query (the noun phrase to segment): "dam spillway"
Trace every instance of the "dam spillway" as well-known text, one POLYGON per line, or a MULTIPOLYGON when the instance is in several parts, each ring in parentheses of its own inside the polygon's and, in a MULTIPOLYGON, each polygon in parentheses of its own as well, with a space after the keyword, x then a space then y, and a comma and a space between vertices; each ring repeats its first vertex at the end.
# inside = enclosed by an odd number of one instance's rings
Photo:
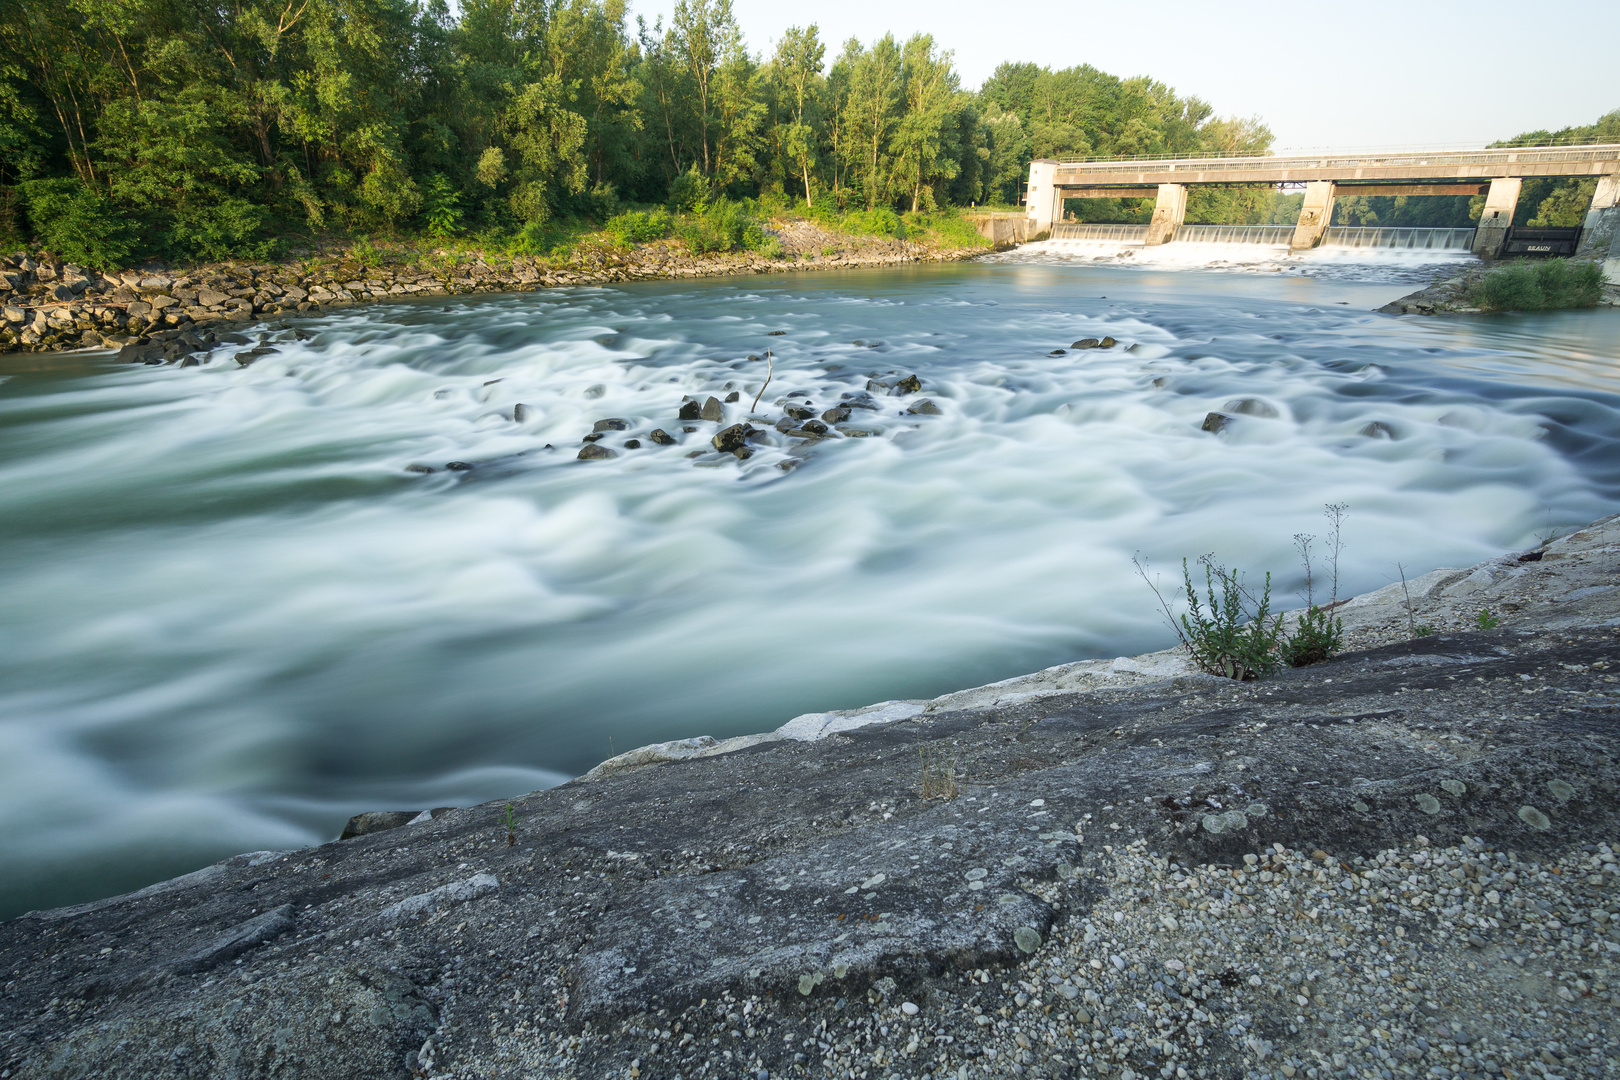
MULTIPOLYGON (((1321 246, 1325 248, 1455 251, 1465 252, 1471 249, 1475 233, 1474 228, 1330 227, 1325 233, 1321 246)), ((1288 247, 1294 232, 1294 225, 1181 225, 1176 228, 1171 243, 1247 244, 1288 247)), ((1052 226, 1050 239, 1058 240, 1109 242, 1130 245, 1146 245, 1148 225, 1077 223, 1063 223, 1052 226)))

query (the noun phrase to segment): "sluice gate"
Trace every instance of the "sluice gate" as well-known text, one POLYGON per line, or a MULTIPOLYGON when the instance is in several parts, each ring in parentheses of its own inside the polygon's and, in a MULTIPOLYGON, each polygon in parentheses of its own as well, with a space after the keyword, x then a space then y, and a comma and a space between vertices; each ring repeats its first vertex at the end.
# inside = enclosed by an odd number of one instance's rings
POLYGON ((1175 230, 1171 238, 1173 242, 1202 243, 1239 243, 1287 246, 1295 233, 1293 225, 1179 225, 1175 230))
POLYGON ((1468 228, 1329 227, 1325 232, 1321 247, 1394 249, 1401 250, 1446 250, 1469 251, 1473 246, 1476 230, 1468 228))
POLYGON ((1148 225, 1103 224, 1053 224, 1050 239, 1107 241, 1140 244, 1145 242, 1148 232, 1148 225))

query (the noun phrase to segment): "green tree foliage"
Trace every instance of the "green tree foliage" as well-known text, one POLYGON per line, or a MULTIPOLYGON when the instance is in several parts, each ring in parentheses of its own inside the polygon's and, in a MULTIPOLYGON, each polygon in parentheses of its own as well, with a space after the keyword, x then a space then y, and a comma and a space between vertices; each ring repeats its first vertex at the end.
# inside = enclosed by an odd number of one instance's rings
MULTIPOLYGON (((1004 63, 977 93, 963 88, 951 57, 929 34, 846 41, 833 57, 814 23, 789 29, 767 56, 749 52, 729 0, 678 0, 667 22, 629 21, 625 0, 458 0, 350 0, 8 0, 0 5, 0 239, 36 239, 82 262, 111 263, 153 255, 192 260, 273 254, 272 239, 327 232, 384 236, 410 229, 440 238, 469 233, 535 252, 612 219, 620 239, 677 230, 678 222, 630 224, 622 204, 662 205, 690 216, 693 244, 756 245, 735 208, 746 200, 802 201, 821 217, 892 235, 939 227, 943 207, 972 204, 1017 205, 1033 157, 1264 153, 1273 137, 1258 119, 1218 118, 1209 104, 1148 78, 1122 79, 1087 65, 1062 70, 1004 63)), ((1299 196, 1253 187, 1197 189, 1189 201, 1188 222, 1291 221, 1299 196)), ((1442 224, 1467 215, 1466 199, 1339 200, 1340 220, 1371 224, 1442 224)), ((1583 214, 1591 182, 1527 181, 1520 216, 1538 224, 1572 224, 1583 214)), ((1079 200, 1068 207, 1083 220, 1147 220, 1152 200, 1079 200)), ((1515 141, 1620 137, 1620 112, 1588 128, 1530 133, 1515 141)))

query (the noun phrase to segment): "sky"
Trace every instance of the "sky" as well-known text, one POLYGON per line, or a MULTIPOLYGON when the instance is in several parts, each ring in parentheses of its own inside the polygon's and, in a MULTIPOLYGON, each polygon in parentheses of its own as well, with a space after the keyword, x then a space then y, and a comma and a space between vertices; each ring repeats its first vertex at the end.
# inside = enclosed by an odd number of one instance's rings
MULTIPOLYGON (((1272 128, 1280 149, 1479 145, 1525 131, 1587 123, 1620 106, 1620 81, 1614 75, 1614 43, 1620 39, 1620 0, 1562 0, 1550 9, 1492 0, 1471 3, 1371 0, 1356 4, 1245 4, 1158 0, 1152 3, 1080 3, 1000 5, 949 0, 823 0, 792 5, 775 0, 732 0, 750 52, 768 56, 787 27, 815 21, 828 48, 828 65, 851 35, 868 42, 892 31, 899 39, 919 31, 931 33, 942 48, 953 51, 965 88, 976 88, 1003 60, 1031 61, 1057 69, 1087 63, 1122 78, 1144 74, 1211 103, 1219 115, 1259 116, 1272 128), (1530 41, 1521 59, 1512 52, 1518 33, 1530 41), (1527 25, 1527 14, 1544 10, 1550 15, 1527 25)), ((667 16, 675 0, 631 0, 631 15, 667 16)))

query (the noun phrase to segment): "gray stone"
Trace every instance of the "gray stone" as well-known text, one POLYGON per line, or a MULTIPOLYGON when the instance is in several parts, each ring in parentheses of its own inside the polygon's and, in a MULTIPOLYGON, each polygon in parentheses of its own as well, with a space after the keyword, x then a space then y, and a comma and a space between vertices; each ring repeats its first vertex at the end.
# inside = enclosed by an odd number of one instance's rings
POLYGON ((577 455, 577 460, 603 460, 613 458, 617 456, 616 452, 608 448, 593 442, 588 444, 581 448, 577 455))
MULTIPOLYGON (((403 826, 417 816, 421 811, 377 811, 365 812, 351 817, 343 829, 339 839, 346 840, 403 826)), ((407 471, 432 472, 430 467, 417 465, 408 467, 407 471)))
POLYGON ((676 441, 674 437, 670 435, 661 428, 654 428, 648 435, 649 440, 658 445, 674 445, 676 441))
POLYGON ((600 433, 610 431, 624 431, 629 429, 630 425, 628 420, 621 418, 610 418, 597 421, 593 426, 593 433, 600 433))
POLYGON ((1101 341, 1097 338, 1086 338, 1075 341, 1069 348, 1080 350, 1096 349, 1099 345, 1101 341))
POLYGON ((1232 399, 1223 405, 1222 410, 1227 413, 1266 418, 1275 418, 1279 416, 1278 410, 1268 403, 1256 398, 1232 399))
POLYGON ((1533 829, 1540 831, 1545 831, 1551 828, 1551 822, 1547 815, 1534 807, 1527 805, 1520 807, 1517 812, 1518 818, 1533 829))
POLYGON ((923 399, 911 405, 906 410, 907 414, 922 415, 942 415, 942 410, 929 399, 923 399))
POLYGON ((723 422, 725 418, 723 404, 716 398, 710 395, 703 404, 700 413, 700 419, 713 422, 723 422))
POLYGON ((1392 426, 1382 421, 1371 421, 1360 428, 1358 434, 1368 438, 1392 440, 1396 438, 1396 432, 1392 426))
POLYGON ((1210 412, 1206 416, 1201 426, 1202 431, 1214 433, 1219 433, 1227 428, 1231 422, 1231 418, 1218 412, 1210 412))
POLYGON ((712 437, 711 442, 715 449, 722 452, 730 452, 734 453, 741 449, 747 449, 745 445, 747 438, 755 429, 745 423, 738 423, 723 429, 712 437))
POLYGON ((1014 941, 1018 949, 1027 954, 1033 954, 1038 951, 1042 943, 1042 938, 1040 932, 1028 926, 1019 926, 1014 932, 1014 941))

